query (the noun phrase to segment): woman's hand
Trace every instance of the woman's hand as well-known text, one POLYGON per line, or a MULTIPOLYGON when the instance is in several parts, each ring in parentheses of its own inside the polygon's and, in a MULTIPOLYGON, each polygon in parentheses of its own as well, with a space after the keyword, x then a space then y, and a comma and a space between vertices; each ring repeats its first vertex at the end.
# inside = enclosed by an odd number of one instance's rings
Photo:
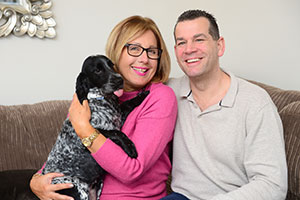
MULTIPOLYGON (((90 123, 91 115, 90 106, 89 108, 88 101, 84 99, 83 104, 80 104, 80 103, 76 94, 76 92, 73 96, 73 99, 71 105, 69 109, 69 118, 76 133, 81 139, 90 136, 95 130, 90 123)), ((87 148, 92 152, 93 153, 94 153, 105 143, 106 139, 101 133, 94 141, 92 146, 87 148)))
POLYGON ((90 133, 91 135, 91 131, 89 130, 93 130, 92 126, 90 125, 91 113, 90 108, 88 104, 88 101, 86 100, 83 101, 83 104, 80 103, 76 94, 76 92, 73 96, 73 99, 71 105, 69 109, 69 120, 71 121, 72 125, 76 132, 79 137, 82 138, 89 136, 90 133))
POLYGON ((74 186, 73 185, 69 183, 57 184, 50 184, 52 183, 52 179, 56 177, 60 177, 64 176, 63 174, 59 173, 49 173, 45 175, 34 175, 31 180, 30 183, 30 187, 32 191, 39 199, 44 200, 73 200, 73 198, 65 195, 62 195, 58 193, 56 193, 56 191, 64 189, 72 188, 74 186))

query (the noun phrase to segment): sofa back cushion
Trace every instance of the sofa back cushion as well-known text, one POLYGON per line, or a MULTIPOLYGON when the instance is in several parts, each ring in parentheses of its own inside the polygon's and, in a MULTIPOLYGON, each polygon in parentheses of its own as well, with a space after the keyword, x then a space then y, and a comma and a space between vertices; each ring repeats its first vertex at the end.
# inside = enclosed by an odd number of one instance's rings
POLYGON ((63 121, 66 118, 70 101, 64 100, 57 100, 53 101, 46 101, 41 103, 21 105, 6 106, 0 105, 0 139, 1 143, 0 148, 0 171, 20 169, 39 169, 46 160, 49 153, 56 139, 63 121))
POLYGON ((279 112, 285 107, 290 104, 294 102, 300 101, 300 91, 292 90, 285 90, 268 85, 259 82, 253 81, 249 81, 261 87, 267 91, 271 97, 279 112))
POLYGON ((288 166, 288 187, 287 200, 300 200, 300 91, 290 90, 285 90, 264 84, 253 81, 249 81, 258 85, 266 90, 269 94, 277 107, 279 113, 283 124, 285 144, 287 164, 288 166))
POLYGON ((289 104, 282 109, 279 113, 281 117, 284 129, 284 135, 286 152, 288 168, 288 186, 289 184, 288 193, 288 199, 300 199, 300 100, 289 104))

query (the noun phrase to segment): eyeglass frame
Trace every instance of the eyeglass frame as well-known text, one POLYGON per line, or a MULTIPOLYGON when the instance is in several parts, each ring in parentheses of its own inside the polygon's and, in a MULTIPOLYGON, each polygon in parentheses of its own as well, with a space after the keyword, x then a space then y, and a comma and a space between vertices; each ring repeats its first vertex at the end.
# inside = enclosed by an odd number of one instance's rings
POLYGON ((140 45, 136 44, 127 43, 124 45, 127 49, 128 56, 129 55, 134 57, 138 57, 142 55, 145 50, 146 52, 146 54, 149 59, 155 60, 159 60, 161 57, 163 50, 159 48, 149 47, 150 48, 145 48, 140 45), (132 45, 139 47, 143 49, 139 55, 133 55, 129 53, 129 47, 132 45), (148 53, 148 51, 151 49, 157 49, 158 51, 158 58, 151 58, 148 53))

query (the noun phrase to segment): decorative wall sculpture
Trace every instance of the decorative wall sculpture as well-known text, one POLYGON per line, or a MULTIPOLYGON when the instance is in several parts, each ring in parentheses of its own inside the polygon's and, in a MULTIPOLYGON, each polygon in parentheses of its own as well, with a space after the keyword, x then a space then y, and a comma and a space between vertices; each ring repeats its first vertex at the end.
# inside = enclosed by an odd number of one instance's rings
POLYGON ((52 0, 0 0, 0 38, 8 36, 12 33, 16 36, 21 36, 27 34, 31 37, 35 36, 39 38, 54 38, 56 35, 55 27, 56 23, 52 16, 54 15, 50 9, 52 5, 52 0))

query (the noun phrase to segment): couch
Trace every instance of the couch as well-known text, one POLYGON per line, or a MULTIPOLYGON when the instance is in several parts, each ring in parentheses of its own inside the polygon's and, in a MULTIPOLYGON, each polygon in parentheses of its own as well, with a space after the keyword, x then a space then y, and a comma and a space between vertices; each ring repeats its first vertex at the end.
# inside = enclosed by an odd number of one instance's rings
MULTIPOLYGON (((23 199, 34 199, 29 187, 29 181, 31 177, 42 165, 45 161, 55 141, 63 122, 67 115, 70 100, 53 100, 34 104, 5 106, 0 105, 0 192, 0 199, 6 200, 23 199)), ((288 191, 287 200, 300 200, 300 91, 292 91, 284 90, 258 82, 249 81, 262 87, 269 93, 277 107, 283 123, 284 129, 284 134, 288 168, 288 191)), ((170 178, 167 183, 169 191, 170 178)))

